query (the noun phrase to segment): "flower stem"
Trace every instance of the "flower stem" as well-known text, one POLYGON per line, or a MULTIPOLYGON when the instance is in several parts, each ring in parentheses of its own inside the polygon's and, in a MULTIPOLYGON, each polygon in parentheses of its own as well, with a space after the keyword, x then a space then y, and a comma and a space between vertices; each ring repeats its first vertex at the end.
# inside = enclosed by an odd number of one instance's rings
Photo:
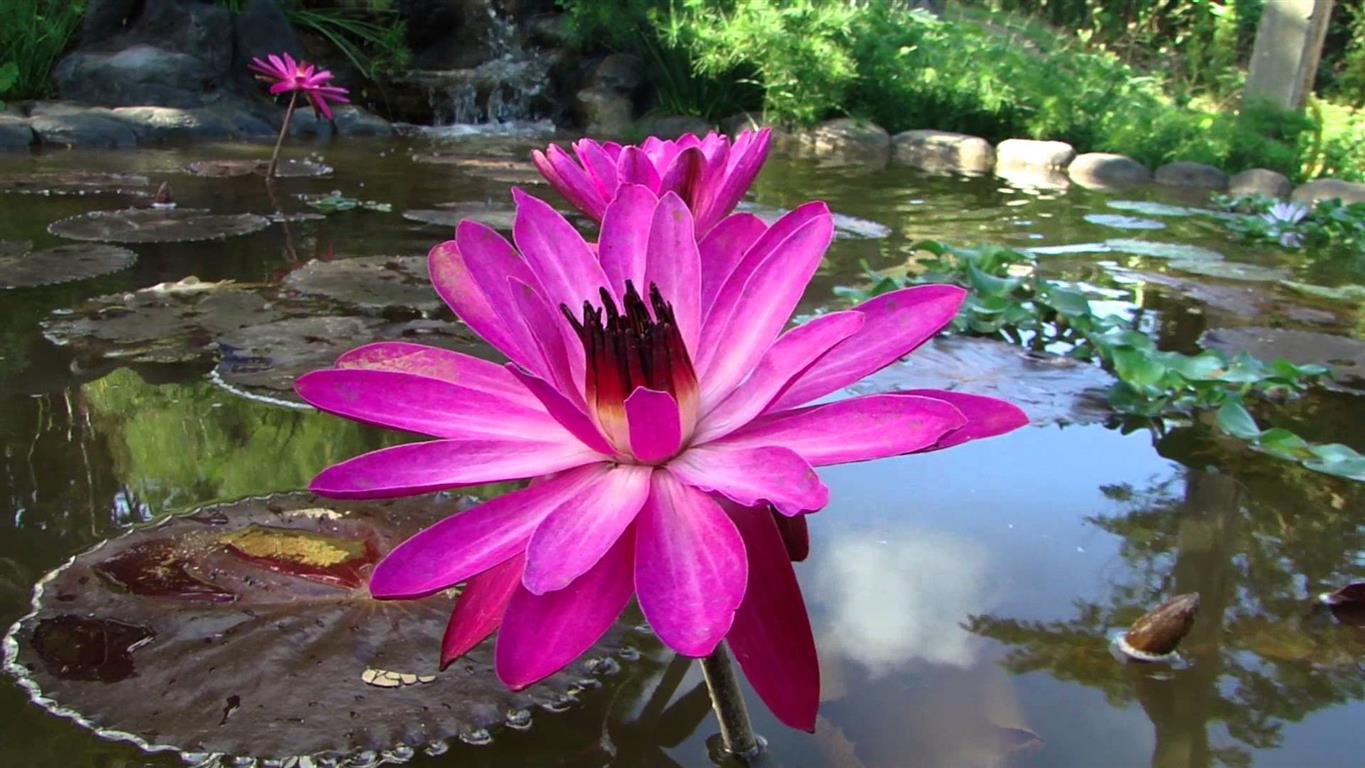
POLYGON ((296 104, 298 93, 297 91, 293 91, 283 120, 281 130, 276 143, 267 171, 266 178, 271 180, 275 177, 282 145, 288 130, 296 104))
POLYGON ((719 722, 722 740, 726 751, 743 762, 749 762, 761 752, 761 743, 755 736, 739 684, 726 645, 723 641, 712 654, 701 659, 702 672, 710 695, 713 709, 719 722))

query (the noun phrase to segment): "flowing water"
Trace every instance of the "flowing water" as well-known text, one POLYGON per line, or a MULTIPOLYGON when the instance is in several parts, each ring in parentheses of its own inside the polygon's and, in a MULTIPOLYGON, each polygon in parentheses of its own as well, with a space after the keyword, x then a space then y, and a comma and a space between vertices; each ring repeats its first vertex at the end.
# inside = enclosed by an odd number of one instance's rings
MULTIPOLYGON (((952 450, 821 470, 833 501, 811 520, 812 555, 798 567, 822 654, 823 702, 815 735, 787 731, 750 698, 757 728, 771 744, 764 765, 861 767, 1114 766, 1359 766, 1357 729, 1365 714, 1365 632, 1314 607, 1316 594, 1365 577, 1365 496, 1360 485, 1257 453, 1198 424, 1153 433, 1055 422, 952 450), (1109 654, 1108 639, 1166 596, 1198 591, 1203 605, 1177 666, 1124 665, 1109 654)), ((34 582, 75 554, 141 523, 212 501, 298 489, 327 464, 392 441, 392 436, 329 416, 239 397, 207 378, 213 361, 174 365, 92 363, 44 340, 38 322, 83 300, 195 275, 202 280, 276 281, 311 258, 422 254, 448 231, 399 216, 447 202, 504 202, 509 181, 530 182, 521 165, 528 139, 472 137, 453 143, 430 138, 332 144, 315 151, 337 171, 330 178, 281 180, 271 202, 259 177, 197 178, 180 171, 192 159, 257 156, 261 146, 0 157, 0 173, 118 171, 171 181, 179 206, 225 213, 308 210, 295 195, 330 191, 391 204, 394 212, 351 210, 219 241, 130 246, 140 258, 131 269, 83 281, 0 293, 0 626, 26 614, 34 582), (489 162, 419 162, 431 154, 476 154, 489 162)), ((818 196, 874 237, 840 238, 806 297, 803 312, 839 303, 831 288, 860 281, 863 268, 901 265, 918 239, 1056 246, 1136 237, 1200 245, 1242 262, 1291 269, 1297 279, 1331 283, 1344 277, 1281 253, 1237 245, 1215 217, 1145 217, 1092 192, 1022 190, 997 180, 927 177, 905 169, 828 168, 773 159, 751 195, 758 206, 789 207, 818 196), (1133 231, 1094 215, 1150 218, 1165 228, 1133 231)), ((641 636, 613 674, 562 713, 536 712, 530 729, 495 728, 490 745, 453 744, 440 756, 413 755, 413 765, 694 766, 709 764, 707 740, 715 731, 698 671, 641 636)), ((1044 270, 1110 289, 1114 310, 1141 313, 1164 349, 1192 351, 1202 330, 1221 325, 1291 325, 1360 336, 1360 309, 1281 295, 1274 309, 1198 302, 1153 282, 1114 282, 1114 265, 1164 273, 1163 262, 1111 252, 1043 257, 1044 270)), ((9 765, 179 765, 181 758, 99 738, 78 724, 45 712, 7 678, 0 682, 0 751, 9 765)), ((59 245, 46 225, 71 214, 146 203, 129 196, 0 194, 0 239, 59 245)), ((1274 418, 1311 439, 1365 448, 1359 397, 1315 391, 1274 418)), ((1242 299, 1268 296, 1274 286, 1193 278, 1214 286, 1253 287, 1242 299)))

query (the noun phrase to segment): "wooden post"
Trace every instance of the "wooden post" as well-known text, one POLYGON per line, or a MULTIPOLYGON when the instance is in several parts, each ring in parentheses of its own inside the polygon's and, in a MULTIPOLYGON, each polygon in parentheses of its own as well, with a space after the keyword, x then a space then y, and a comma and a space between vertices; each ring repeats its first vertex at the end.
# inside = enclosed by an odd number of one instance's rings
POLYGON ((1266 0, 1256 35, 1243 101, 1244 105, 1267 104, 1286 110, 1298 110, 1303 108, 1311 91, 1332 9, 1333 0, 1266 0))

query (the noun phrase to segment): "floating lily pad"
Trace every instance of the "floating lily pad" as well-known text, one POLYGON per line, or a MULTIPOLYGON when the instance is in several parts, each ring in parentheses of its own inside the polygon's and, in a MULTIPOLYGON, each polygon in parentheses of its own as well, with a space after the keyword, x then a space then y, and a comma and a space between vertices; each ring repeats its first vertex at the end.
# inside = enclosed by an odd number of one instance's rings
POLYGON ((1204 247, 1186 244, 1132 239, 1111 239, 1103 242, 1108 252, 1122 253, 1150 258, 1174 260, 1187 262, 1198 261, 1220 261, 1224 258, 1221 253, 1204 247))
POLYGON ((1282 284, 1296 291, 1309 295, 1321 298, 1359 302, 1365 302, 1365 286, 1352 284, 1337 286, 1327 286, 1284 280, 1282 284))
POLYGON ((854 385, 850 389, 860 394, 918 388, 946 389, 998 397, 1016 404, 1026 412, 1034 424, 1092 423, 1105 420, 1111 413, 1107 403, 1107 392, 1114 379, 1095 365, 1056 355, 1033 354, 1014 345, 990 339, 957 336, 935 338, 918 349, 907 358, 854 385))
POLYGON ((0 258, 5 258, 21 256, 32 250, 32 241, 0 240, 0 258))
POLYGON ((74 171, 0 174, 0 193, 8 193, 65 196, 70 195, 115 194, 149 194, 151 181, 148 177, 134 174, 74 171))
POLYGON ((1184 217, 1197 214, 1202 212, 1195 209, 1183 206, 1178 206, 1151 201, 1107 200, 1105 203, 1108 208, 1149 216, 1170 217, 1184 217))
POLYGON ((80 280, 116 272, 131 266, 136 262, 136 254, 121 247, 99 243, 65 245, 26 253, 15 253, 7 249, 0 242, 0 289, 30 287, 80 280))
POLYGON ((116 211, 95 211, 62 219, 49 225, 48 230, 52 234, 74 240, 133 243, 187 242, 222 239, 257 232, 270 225, 269 219, 252 214, 217 214, 201 209, 127 209, 116 211))
POLYGON ((1289 273, 1286 269, 1229 261, 1193 260, 1177 260, 1170 263, 1170 267, 1180 271, 1222 279, 1249 282, 1278 282, 1288 277, 1289 273))
MULTIPOLYGON (((889 236, 893 230, 880 223, 843 214, 833 213, 832 217, 835 228, 835 237, 846 239, 881 239, 889 236)), ((737 210, 750 213, 771 224, 790 211, 787 209, 745 201, 738 204, 737 210)))
MULTIPOLYGON (((197 176, 213 178, 240 177, 254 174, 263 176, 269 168, 269 159, 227 159, 197 161, 185 166, 186 172, 197 176)), ((276 176, 282 178, 302 178, 321 177, 330 175, 335 171, 331 166, 307 160, 285 159, 279 162, 276 171, 276 176)))
POLYGON ((6 667, 39 705, 109 738, 133 742, 146 750, 288 762, 304 755, 329 764, 363 752, 398 756, 458 739, 481 744, 498 725, 528 726, 535 707, 559 711, 616 664, 603 663, 621 643, 626 628, 619 624, 583 659, 524 692, 508 691, 492 671, 493 641, 485 642, 442 673, 438 653, 455 590, 413 601, 376 601, 364 586, 373 564, 401 540, 461 507, 457 500, 439 495, 394 501, 333 503, 299 492, 213 506, 102 543, 45 577, 37 586, 33 611, 10 629, 6 667))
POLYGON ((1098 225, 1121 229, 1142 230, 1153 230, 1164 229, 1167 225, 1158 221, 1125 215, 1109 214, 1087 214, 1083 217, 1086 222, 1098 225))
POLYGON ((59 310, 42 323, 44 337, 57 345, 69 347, 83 357, 116 359, 130 362, 163 363, 192 361, 209 355, 214 336, 239 328, 279 318, 280 312, 265 295, 230 282, 210 283, 191 277, 176 283, 161 284, 134 292, 94 298, 75 310, 59 310))
POLYGON ((1210 328, 1200 339, 1200 344, 1206 348, 1235 352, 1246 352, 1262 360, 1269 361, 1282 358, 1298 365, 1319 364, 1330 368, 1334 378, 1323 382, 1329 388, 1356 394, 1365 394, 1365 342, 1352 338, 1310 331, 1261 327, 1210 328))
POLYGON ((439 310, 444 305, 431 286, 425 256, 373 256, 329 261, 311 261, 301 268, 290 272, 283 282, 285 288, 306 295, 322 297, 369 312, 404 310, 425 314, 439 310))
POLYGON ((545 180, 536 167, 529 161, 506 158, 459 154, 438 154, 425 153, 412 155, 412 160, 417 163, 453 166, 469 174, 501 183, 522 185, 545 184, 545 180))
POLYGON ((460 220, 471 219, 498 230, 511 231, 514 225, 516 212, 514 206, 498 203, 465 202, 445 204, 439 209, 418 209, 406 211, 402 214, 405 219, 453 230, 460 220))
POLYGON ((467 351, 483 349, 482 343, 460 323, 432 320, 417 320, 405 322, 387 322, 378 318, 341 315, 293 318, 241 328, 218 337, 217 346, 221 359, 215 371, 215 378, 230 389, 249 396, 254 394, 298 402, 292 390, 292 380, 309 371, 330 366, 341 353, 365 343, 382 340, 404 340, 467 351))

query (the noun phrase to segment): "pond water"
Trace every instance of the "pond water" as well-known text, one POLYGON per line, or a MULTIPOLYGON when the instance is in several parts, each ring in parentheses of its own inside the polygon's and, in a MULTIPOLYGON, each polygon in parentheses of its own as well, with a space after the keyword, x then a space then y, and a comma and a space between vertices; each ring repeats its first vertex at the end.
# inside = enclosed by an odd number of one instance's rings
MULTIPOLYGON (((828 469, 832 503, 811 519, 812 553, 797 569, 813 617, 824 675, 821 718, 814 736, 784 729, 751 697, 757 728, 770 742, 766 765, 862 767, 1113 766, 1359 766, 1356 728, 1365 716, 1365 632, 1314 607, 1314 595, 1365 576, 1365 493, 1360 485, 1252 451, 1198 423, 1154 434, 1054 421, 953 450, 828 469), (1199 591, 1203 605, 1176 667, 1121 665, 1108 652, 1108 639, 1166 596, 1199 591)), ((497 213, 511 183, 534 185, 524 161, 528 139, 471 136, 458 142, 423 138, 334 144, 314 150, 332 176, 280 180, 272 203, 259 176, 204 178, 181 171, 192 160, 258 158, 267 148, 232 146, 177 150, 0 157, 0 180, 13 174, 118 172, 146 176, 121 190, 74 195, 0 194, 0 240, 31 240, 35 250, 70 243, 47 233, 50 222, 89 211, 143 205, 161 181, 170 181, 179 207, 225 213, 315 212, 298 195, 332 192, 391 205, 391 212, 357 209, 273 224, 252 234, 214 241, 130 244, 136 264, 103 277, 0 292, 0 626, 26 614, 34 582, 78 553, 140 523, 215 501, 298 489, 327 464, 402 438, 333 417, 235 393, 210 376, 215 364, 204 339, 175 337, 172 351, 146 352, 174 333, 159 330, 130 358, 100 357, 50 343, 39 327, 88 299, 186 278, 277 284, 312 258, 419 256, 448 233, 449 203, 497 213)), ((1119 241, 1171 242, 1211 249, 1238 263, 1282 270, 1301 281, 1331 284, 1347 277, 1295 255, 1237 244, 1216 216, 1188 213, 1190 198, 1152 207, 1147 191, 1117 198, 1080 190, 1026 190, 996 180, 928 177, 909 170, 826 167, 774 158, 755 185, 751 203, 759 213, 821 197, 850 220, 806 297, 803 312, 840 303, 832 288, 862 281, 862 264, 879 269, 903 264, 920 238, 1044 248, 1092 243, 1042 257, 1040 269, 1110 291, 1111 309, 1138 313, 1164 349, 1192 351, 1208 327, 1279 325, 1360 337, 1361 308, 1292 293, 1266 282, 1230 282, 1180 271, 1119 241)), ((561 713, 536 712, 530 729, 495 728, 491 745, 452 743, 442 755, 414 754, 412 765, 692 766, 709 764, 706 741, 715 732, 698 669, 670 658, 650 636, 636 633, 619 669, 561 713)), ((0 749, 14 765, 180 765, 180 757, 105 740, 30 703, 26 692, 7 678, 0 686, 0 749)), ((1315 391, 1284 409, 1257 414, 1319 442, 1340 442, 1365 451, 1365 405, 1354 395, 1315 391)), ((288 394, 247 375, 237 387, 278 399, 288 394)), ((381 303, 373 315, 406 322, 381 303)))

